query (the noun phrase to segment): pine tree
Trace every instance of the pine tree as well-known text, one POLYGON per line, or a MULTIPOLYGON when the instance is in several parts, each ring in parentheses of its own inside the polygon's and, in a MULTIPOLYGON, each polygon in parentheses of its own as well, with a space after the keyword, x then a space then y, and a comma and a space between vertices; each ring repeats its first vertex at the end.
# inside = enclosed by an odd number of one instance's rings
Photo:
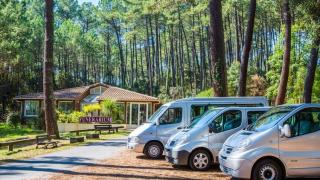
POLYGON ((43 80, 44 100, 44 109, 46 129, 48 135, 56 135, 57 138, 59 138, 59 134, 55 115, 55 111, 53 87, 53 50, 54 32, 54 28, 53 5, 53 0, 46 0, 45 3, 45 35, 44 54, 43 80))

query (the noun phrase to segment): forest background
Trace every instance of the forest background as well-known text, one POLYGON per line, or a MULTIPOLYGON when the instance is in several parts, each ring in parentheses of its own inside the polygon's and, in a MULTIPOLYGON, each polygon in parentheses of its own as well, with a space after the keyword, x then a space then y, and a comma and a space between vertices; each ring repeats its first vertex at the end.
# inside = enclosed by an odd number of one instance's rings
MULTIPOLYGON (((211 68, 209 31, 210 15, 207 0, 102 0, 96 5, 87 2, 79 4, 77 0, 56 0, 54 7, 54 89, 59 89, 84 85, 100 82, 121 87, 160 98, 164 102, 179 98, 194 96, 214 96, 212 85, 214 76, 211 68)), ((0 5, 0 85, 1 111, 5 111, 12 103, 12 98, 19 94, 42 91, 42 79, 44 36, 44 2, 40 0, 1 0, 0 5)), ((283 22, 281 1, 271 0, 257 0, 253 32, 252 47, 249 55, 248 76, 246 92, 247 96, 267 96, 273 103, 277 95, 284 53, 284 43, 285 27, 283 22)), ((291 44, 288 86, 286 92, 286 103, 297 103, 302 102, 306 75, 314 42, 320 36, 319 17, 314 18, 310 11, 318 1, 306 1, 290 0, 291 25, 291 44)), ((244 46, 246 29, 248 21, 250 0, 222 0, 222 7, 225 53, 227 69, 227 76, 228 96, 234 96, 238 94, 241 54, 244 46)), ((313 87, 312 102, 320 102, 320 69, 317 67, 313 87)))

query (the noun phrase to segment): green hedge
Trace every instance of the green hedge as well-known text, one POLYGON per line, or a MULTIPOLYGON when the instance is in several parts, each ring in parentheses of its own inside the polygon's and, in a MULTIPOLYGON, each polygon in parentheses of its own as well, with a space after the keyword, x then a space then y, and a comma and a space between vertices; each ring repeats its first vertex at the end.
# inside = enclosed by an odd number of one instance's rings
POLYGON ((79 123, 80 116, 81 117, 83 117, 87 115, 84 112, 74 111, 71 113, 66 114, 68 113, 66 113, 57 111, 57 120, 58 122, 67 123, 79 123))

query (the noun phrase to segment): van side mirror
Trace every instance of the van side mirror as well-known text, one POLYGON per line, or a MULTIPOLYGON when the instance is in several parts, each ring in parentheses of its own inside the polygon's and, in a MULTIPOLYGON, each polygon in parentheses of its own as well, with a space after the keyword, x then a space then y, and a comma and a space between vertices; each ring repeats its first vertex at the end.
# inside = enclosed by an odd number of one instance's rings
POLYGON ((215 133, 216 131, 216 129, 212 123, 211 122, 208 126, 209 130, 209 133, 215 133))
POLYGON ((182 128, 184 127, 180 126, 176 128, 179 130, 180 129, 184 129, 182 128))
POLYGON ((280 127, 280 137, 287 137, 287 138, 291 137, 291 129, 289 125, 290 124, 286 124, 282 127, 280 127))
POLYGON ((155 123, 157 127, 160 123, 159 122, 159 119, 157 119, 155 123))

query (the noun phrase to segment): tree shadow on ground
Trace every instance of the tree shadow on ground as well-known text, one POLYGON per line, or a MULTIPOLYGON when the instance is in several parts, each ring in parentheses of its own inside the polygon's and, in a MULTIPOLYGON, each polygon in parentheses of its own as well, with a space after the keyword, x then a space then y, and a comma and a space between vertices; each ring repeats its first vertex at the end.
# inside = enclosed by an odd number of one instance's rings
POLYGON ((134 169, 146 169, 167 170, 174 170, 174 168, 168 167, 150 167, 144 166, 116 165, 111 165, 107 164, 95 163, 89 162, 93 159, 86 158, 74 157, 67 157, 51 156, 47 156, 49 157, 45 157, 33 160, 15 160, 9 161, 13 164, 4 165, 0 166, 0 171, 1 169, 12 170, 18 170, 21 168, 30 168, 24 170, 28 170, 32 171, 34 167, 41 167, 55 164, 60 165, 70 165, 85 166, 98 167, 113 168, 134 169))
MULTIPOLYGON (((190 171, 190 169, 186 166, 158 167, 146 166, 142 166, 136 165, 138 166, 122 165, 111 165, 107 164, 95 163, 87 162, 93 160, 89 158, 69 157, 49 156, 47 157, 46 157, 34 160, 14 160, 10 161, 13 165, 5 165, 0 166, 0 169, 14 170, 18 170, 20 168, 24 168, 28 167, 32 172, 32 168, 36 166, 38 164, 42 166, 44 166, 42 164, 54 164, 75 165, 86 166, 97 167, 113 168, 134 169, 145 169, 166 170, 177 170, 177 169, 181 170, 190 171)), ((213 166, 211 170, 218 171, 219 171, 217 166, 213 166)))
MULTIPOLYGON (((48 172, 51 173, 59 173, 69 175, 89 176, 109 177, 120 178, 128 178, 147 179, 161 179, 176 180, 189 179, 191 178, 173 177, 161 177, 157 176, 137 175, 128 174, 114 173, 101 173, 83 172, 79 172, 68 170, 64 170, 52 168, 38 168, 30 166, 28 167, 22 167, 16 166, 14 167, 8 167, 7 170, 22 171, 48 172)), ((1 173, 0 178, 1 176, 2 175, 11 175, 20 174, 17 172, 8 172, 4 173, 1 173)), ((0 167, 0 169, 6 169, 6 167, 0 167)))

